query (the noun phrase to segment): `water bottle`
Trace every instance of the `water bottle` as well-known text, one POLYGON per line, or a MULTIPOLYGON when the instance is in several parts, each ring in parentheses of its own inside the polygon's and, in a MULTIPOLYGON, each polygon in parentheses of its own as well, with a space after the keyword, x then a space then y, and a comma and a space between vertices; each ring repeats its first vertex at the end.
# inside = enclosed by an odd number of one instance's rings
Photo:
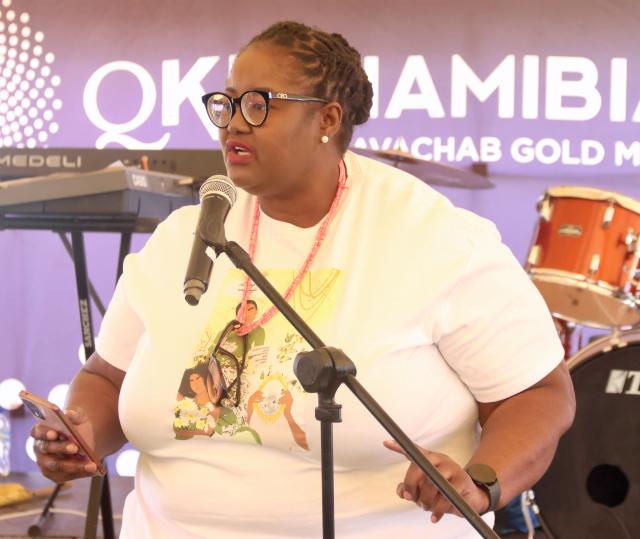
POLYGON ((9 475, 10 471, 10 422, 8 417, 0 412, 0 477, 5 477, 9 475))

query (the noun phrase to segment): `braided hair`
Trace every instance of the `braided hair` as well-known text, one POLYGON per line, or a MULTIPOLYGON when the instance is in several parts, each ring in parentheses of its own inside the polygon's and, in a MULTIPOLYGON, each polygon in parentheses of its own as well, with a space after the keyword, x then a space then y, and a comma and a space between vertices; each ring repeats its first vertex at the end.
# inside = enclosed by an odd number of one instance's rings
POLYGON ((373 89, 361 64, 361 54, 349 44, 343 36, 337 33, 328 33, 301 23, 290 21, 282 21, 272 25, 252 39, 247 46, 257 43, 270 43, 287 48, 299 63, 303 73, 309 80, 315 96, 340 103, 343 111, 342 123, 338 138, 340 150, 344 152, 349 145, 353 132, 353 126, 363 124, 368 120, 372 103, 373 89))

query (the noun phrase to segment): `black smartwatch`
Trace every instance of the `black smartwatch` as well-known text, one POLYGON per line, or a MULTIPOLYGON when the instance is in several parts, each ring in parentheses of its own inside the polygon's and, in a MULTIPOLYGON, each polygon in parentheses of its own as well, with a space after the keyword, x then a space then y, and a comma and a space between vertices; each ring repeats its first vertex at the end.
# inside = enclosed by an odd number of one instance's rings
POLYGON ((486 512, 491 512, 495 510, 499 502, 501 491, 496 472, 489 466, 484 464, 476 463, 467 466, 465 470, 477 486, 486 492, 489 496, 490 501, 489 506, 486 512))

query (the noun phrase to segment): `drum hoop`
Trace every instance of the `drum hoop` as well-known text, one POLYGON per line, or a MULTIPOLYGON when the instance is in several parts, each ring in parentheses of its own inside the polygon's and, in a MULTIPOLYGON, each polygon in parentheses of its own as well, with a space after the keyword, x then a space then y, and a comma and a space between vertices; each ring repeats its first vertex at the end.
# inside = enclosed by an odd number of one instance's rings
POLYGON ((546 194, 551 197, 566 198, 572 198, 602 201, 611 201, 635 213, 640 214, 640 202, 628 196, 615 192, 603 190, 591 187, 581 186, 559 186, 547 189, 546 194))
POLYGON ((619 349, 640 341, 640 329, 633 329, 614 333, 600 338, 589 344, 567 360, 567 365, 570 371, 572 371, 583 363, 595 356, 601 353, 605 353, 614 349, 619 349))

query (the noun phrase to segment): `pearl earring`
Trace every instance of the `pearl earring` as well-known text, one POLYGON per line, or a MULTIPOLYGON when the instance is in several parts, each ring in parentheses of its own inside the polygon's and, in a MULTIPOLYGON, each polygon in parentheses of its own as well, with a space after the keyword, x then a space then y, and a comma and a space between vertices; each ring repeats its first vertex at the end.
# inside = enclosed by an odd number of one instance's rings
POLYGON ((327 144, 329 140, 329 137, 327 135, 323 135, 321 138, 321 141, 323 144, 327 144))

